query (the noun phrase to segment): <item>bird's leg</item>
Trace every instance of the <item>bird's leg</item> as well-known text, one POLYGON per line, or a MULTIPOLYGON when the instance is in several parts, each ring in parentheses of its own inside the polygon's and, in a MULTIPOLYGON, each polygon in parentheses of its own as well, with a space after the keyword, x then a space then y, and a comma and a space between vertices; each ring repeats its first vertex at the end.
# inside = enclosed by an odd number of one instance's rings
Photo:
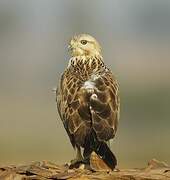
POLYGON ((81 148, 79 146, 77 149, 76 159, 80 161, 84 160, 83 159, 82 155, 81 154, 81 148))
POLYGON ((110 140, 106 142, 108 143, 107 144, 110 149, 111 149, 111 144, 110 140))
POLYGON ((83 158, 81 154, 81 150, 80 147, 75 148, 77 149, 76 158, 72 160, 71 159, 71 164, 81 163, 83 160, 83 158))

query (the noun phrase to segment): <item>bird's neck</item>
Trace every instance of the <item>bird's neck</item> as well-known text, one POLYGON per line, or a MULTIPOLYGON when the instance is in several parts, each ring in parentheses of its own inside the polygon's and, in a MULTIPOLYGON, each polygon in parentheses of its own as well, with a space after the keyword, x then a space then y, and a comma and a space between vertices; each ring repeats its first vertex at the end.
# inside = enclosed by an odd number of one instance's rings
POLYGON ((72 57, 69 61, 68 68, 73 67, 79 68, 77 67, 87 70, 89 69, 93 70, 97 70, 104 66, 103 57, 100 55, 91 56, 87 56, 83 55, 84 56, 76 56, 72 57))

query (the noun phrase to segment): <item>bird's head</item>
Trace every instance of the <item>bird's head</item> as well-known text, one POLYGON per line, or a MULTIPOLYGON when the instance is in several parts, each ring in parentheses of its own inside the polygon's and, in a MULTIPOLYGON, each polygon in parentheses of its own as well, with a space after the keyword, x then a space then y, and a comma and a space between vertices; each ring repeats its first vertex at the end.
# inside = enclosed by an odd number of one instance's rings
POLYGON ((96 39, 91 36, 87 34, 81 34, 79 35, 75 35, 71 40, 69 44, 69 50, 71 51, 71 55, 72 57, 79 56, 96 56, 101 55, 101 48, 99 44, 96 40, 96 39))

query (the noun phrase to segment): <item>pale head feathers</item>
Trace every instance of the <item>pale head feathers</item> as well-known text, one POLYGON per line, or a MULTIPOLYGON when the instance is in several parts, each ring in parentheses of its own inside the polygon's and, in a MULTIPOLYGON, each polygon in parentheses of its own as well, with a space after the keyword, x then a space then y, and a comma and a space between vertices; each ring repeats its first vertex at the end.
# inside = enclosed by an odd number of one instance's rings
POLYGON ((95 38, 87 34, 82 34, 78 35, 74 35, 69 44, 69 50, 71 51, 71 55, 72 57, 79 56, 101 56, 101 48, 99 44, 95 38))

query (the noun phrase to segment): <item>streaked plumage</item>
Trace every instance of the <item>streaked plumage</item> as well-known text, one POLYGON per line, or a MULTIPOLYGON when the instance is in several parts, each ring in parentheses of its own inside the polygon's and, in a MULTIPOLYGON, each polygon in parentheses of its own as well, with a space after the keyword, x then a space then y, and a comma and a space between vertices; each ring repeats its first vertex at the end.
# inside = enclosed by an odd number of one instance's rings
POLYGON ((92 152, 95 151, 105 162, 112 169, 114 169, 116 162, 116 158, 107 146, 106 142, 113 138, 114 138, 117 128, 119 116, 119 106, 120 108, 119 97, 118 84, 115 78, 112 73, 105 65, 102 58, 100 45, 98 43, 94 38, 89 35, 85 34, 80 34, 82 35, 74 36, 70 42, 70 47, 72 56, 69 62, 68 66, 64 72, 61 77, 60 83, 57 90, 57 105, 60 116, 70 139, 72 146, 77 149, 80 156, 80 147, 84 148, 83 156, 87 160, 92 152))

